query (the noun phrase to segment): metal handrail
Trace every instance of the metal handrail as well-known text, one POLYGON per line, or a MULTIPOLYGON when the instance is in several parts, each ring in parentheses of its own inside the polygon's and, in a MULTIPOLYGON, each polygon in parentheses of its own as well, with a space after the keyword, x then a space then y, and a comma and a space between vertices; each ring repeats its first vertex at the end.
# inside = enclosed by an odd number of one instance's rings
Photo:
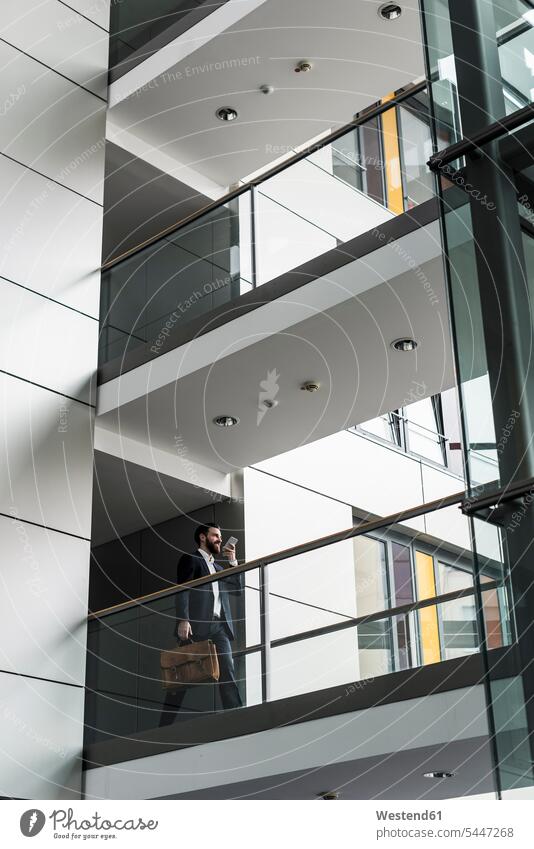
MULTIPOLYGON (((275 552, 269 555, 224 570, 224 577, 241 574, 254 569, 287 559, 339 542, 348 540, 372 531, 378 530, 447 507, 462 503, 465 498, 465 492, 461 491, 431 502, 371 520, 364 521, 355 526, 293 547, 275 552)), ((222 573, 218 572, 181 584, 174 584, 167 588, 90 613, 88 617, 89 620, 99 619, 114 613, 150 603, 181 591, 211 583, 221 579, 222 573)))
POLYGON ((446 165, 463 156, 481 151, 484 145, 496 140, 534 119, 534 103, 531 103, 521 109, 492 123, 469 138, 464 138, 435 154, 428 160, 427 164, 430 170, 436 172, 446 165))
POLYGON ((387 101, 371 107, 357 114, 352 121, 313 143, 289 158, 237 188, 227 193, 220 198, 205 206, 165 228, 154 236, 102 264, 101 271, 107 270, 154 243, 198 219, 212 211, 221 207, 243 194, 331 143, 341 137, 349 133, 359 126, 380 115, 412 96, 424 90, 427 85, 425 80, 419 83, 407 86, 397 92, 393 98, 387 101))
MULTIPOLYGON (((460 505, 464 515, 471 515, 487 507, 497 506, 532 492, 534 488, 534 478, 529 478, 500 488, 492 493, 481 497, 467 497, 464 490, 427 503, 390 514, 387 516, 361 522, 356 526, 302 544, 278 551, 266 556, 224 570, 224 577, 240 574, 312 551, 335 543, 352 539, 364 534, 389 527, 449 506, 460 505)), ((117 612, 144 605, 156 600, 187 590, 215 582, 223 578, 223 573, 218 572, 181 584, 175 584, 165 589, 117 604, 89 614, 88 620, 100 619, 117 612)))

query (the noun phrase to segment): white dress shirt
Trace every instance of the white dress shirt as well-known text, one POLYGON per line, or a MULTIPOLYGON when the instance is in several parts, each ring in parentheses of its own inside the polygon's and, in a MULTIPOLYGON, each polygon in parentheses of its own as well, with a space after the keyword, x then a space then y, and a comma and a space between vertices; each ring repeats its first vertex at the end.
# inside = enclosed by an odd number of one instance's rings
MULTIPOLYGON (((221 617, 221 604, 219 588, 219 581, 211 583, 214 597, 214 603, 213 612, 214 616, 221 617)), ((215 569, 213 556, 204 550, 199 548, 198 550, 205 560, 209 570, 210 574, 215 574, 217 570, 215 569)))

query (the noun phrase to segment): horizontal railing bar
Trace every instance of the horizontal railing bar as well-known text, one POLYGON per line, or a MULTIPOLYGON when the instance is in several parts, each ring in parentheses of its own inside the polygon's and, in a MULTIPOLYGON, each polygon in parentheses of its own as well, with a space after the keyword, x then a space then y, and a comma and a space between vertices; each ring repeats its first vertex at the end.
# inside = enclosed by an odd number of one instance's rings
POLYGON ((525 495, 534 490, 534 478, 530 478, 511 484, 492 493, 478 497, 467 497, 462 506, 462 512, 466 515, 476 514, 477 511, 489 507, 497 506, 525 495))
POLYGON ((531 103, 521 109, 490 124, 470 138, 464 138, 445 149, 433 155, 427 162, 428 167, 433 171, 439 171, 441 167, 463 156, 478 150, 486 144, 497 139, 518 128, 534 118, 534 103, 531 103))
MULTIPOLYGON (((422 609, 439 605, 474 595, 476 591, 475 587, 469 587, 444 594, 391 608, 371 614, 351 618, 347 621, 293 634, 270 641, 271 649, 310 639, 376 621, 384 621, 422 609)), ((235 650, 232 654, 234 660, 247 655, 261 651, 262 643, 255 643, 254 645, 235 650)), ((503 587, 503 582, 493 580, 486 583, 481 586, 482 593, 503 587)), ((122 670, 127 675, 138 676, 138 671, 122 670)), ((99 657, 99 662, 111 663, 104 658, 99 657)), ((476 620, 472 620, 476 626, 476 620)), ((294 603, 299 603, 297 599, 294 603)))
MULTIPOLYGON (((306 639, 324 635, 337 631, 377 621, 383 621, 407 614, 414 611, 443 604, 466 597, 473 596, 476 591, 474 586, 460 590, 453 591, 449 593, 392 608, 376 613, 354 618, 349 621, 338 623, 271 641, 271 647, 275 647, 306 639)), ((503 585, 500 581, 489 581, 481 586, 481 592, 496 589, 503 585)))
MULTIPOLYGON (((360 535, 411 519, 439 509, 461 503, 465 496, 465 492, 461 491, 431 502, 371 520, 365 521, 356 526, 286 549, 274 553, 224 570, 224 577, 240 574, 267 565, 339 542, 348 540, 360 535)), ((175 584, 165 589, 117 604, 89 614, 89 620, 95 619, 154 601, 187 589, 193 588, 219 580, 223 577, 223 573, 219 572, 214 574, 205 576, 183 584, 175 584)))
POLYGON ((319 150, 364 124, 412 96, 421 92, 426 88, 426 80, 399 91, 395 97, 388 101, 376 105, 359 113, 352 121, 325 137, 313 143, 298 153, 241 186, 231 191, 180 220, 165 228, 154 236, 102 264, 101 270, 104 271, 116 265, 162 238, 216 209, 223 206, 246 192, 278 174, 315 152, 319 150))
POLYGON ((457 504, 461 504, 462 512, 469 515, 487 506, 497 505, 525 494, 534 489, 534 478, 529 478, 477 499, 465 498, 465 492, 461 491, 421 505, 371 520, 364 521, 348 529, 290 548, 279 551, 267 556, 196 579, 186 583, 172 585, 168 588, 90 613, 87 617, 90 621, 152 602, 183 591, 210 583, 297 556, 301 554, 378 530, 457 504))

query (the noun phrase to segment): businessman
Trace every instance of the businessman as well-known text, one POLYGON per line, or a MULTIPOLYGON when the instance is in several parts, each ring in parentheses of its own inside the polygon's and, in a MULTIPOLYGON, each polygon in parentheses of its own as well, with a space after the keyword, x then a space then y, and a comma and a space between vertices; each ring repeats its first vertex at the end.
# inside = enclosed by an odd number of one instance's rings
MULTIPOLYGON (((218 686, 223 709, 242 707, 242 702, 235 679, 231 643, 235 636, 229 598, 229 594, 238 595, 242 590, 242 575, 234 575, 224 579, 176 593, 176 635, 179 640, 203 641, 210 638, 215 645, 219 661, 220 675, 218 686)), ((195 529, 194 537, 197 548, 195 553, 182 555, 178 563, 177 584, 185 583, 198 578, 224 571, 225 567, 214 561, 221 553, 222 540, 220 528, 215 525, 200 525, 195 529)), ((172 723, 185 695, 185 687, 167 694, 160 719, 160 726, 172 723)), ((237 565, 235 546, 226 546, 223 551, 230 567, 237 565)))

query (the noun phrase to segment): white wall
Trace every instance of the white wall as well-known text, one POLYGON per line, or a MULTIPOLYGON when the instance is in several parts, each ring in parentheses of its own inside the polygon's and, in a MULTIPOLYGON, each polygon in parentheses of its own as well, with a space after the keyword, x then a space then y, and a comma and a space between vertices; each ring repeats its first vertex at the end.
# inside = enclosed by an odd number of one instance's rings
POLYGON ((3 41, 0 45, 0 151, 0 224, 3 240, 0 262, 0 413, 2 474, 0 484, 0 795, 42 799, 76 798, 80 795, 92 482, 92 457, 98 329, 108 37, 109 0, 72 0, 68 6, 55 0, 3 0, 0 12, 3 41))
MULTIPOLYGON (((262 462, 254 466, 256 470, 316 492, 322 496, 353 506, 364 519, 367 513, 383 516, 439 499, 464 490, 464 481, 458 476, 354 432, 344 431, 262 462)), ((471 550, 471 545, 468 521, 457 506, 452 506, 403 522, 404 526, 448 542, 452 545, 471 550)), ((486 525, 477 534, 477 550, 483 557, 499 559, 498 530, 486 525)), ((316 517, 310 514, 309 519, 312 525, 316 517)))
POLYGON ((313 154, 310 160, 303 160, 261 184, 257 189, 255 206, 258 283, 264 283, 335 247, 338 243, 347 241, 394 217, 388 209, 332 174, 332 148, 328 146, 313 154))

